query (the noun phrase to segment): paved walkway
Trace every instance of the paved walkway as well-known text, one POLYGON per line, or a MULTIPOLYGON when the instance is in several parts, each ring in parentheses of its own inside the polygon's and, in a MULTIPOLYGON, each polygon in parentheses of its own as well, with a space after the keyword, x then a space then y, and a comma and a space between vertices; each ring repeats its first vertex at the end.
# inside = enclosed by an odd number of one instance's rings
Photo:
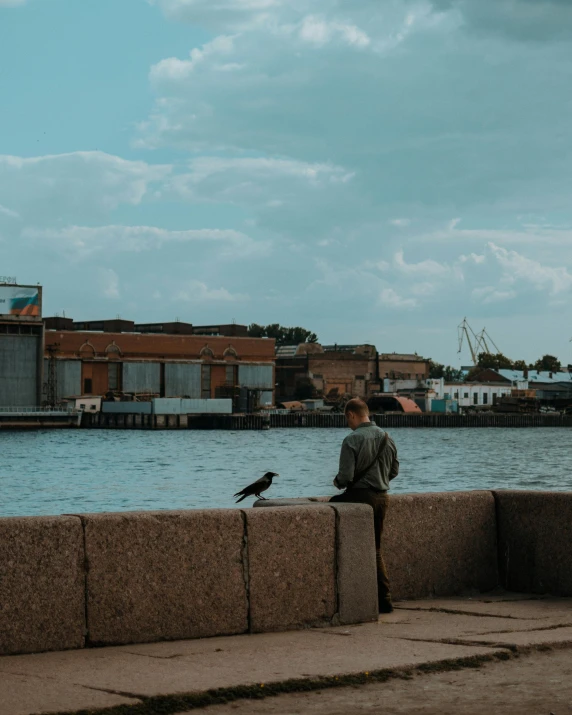
MULTIPOLYGON (((68 713, 86 710, 125 715, 182 713, 208 705, 211 714, 226 712, 318 712, 373 712, 377 701, 385 713, 416 712, 485 712, 490 709, 474 700, 479 695, 491 697, 487 684, 507 680, 497 675, 508 668, 515 683, 529 659, 541 659, 550 672, 568 669, 564 682, 571 682, 572 662, 565 648, 572 648, 572 599, 533 599, 511 593, 467 599, 445 599, 400 603, 393 614, 381 617, 377 623, 345 627, 82 650, 0 658, 0 715, 29 715, 39 713, 68 713), (434 686, 434 709, 411 709, 414 701, 421 707, 432 707, 430 698, 421 704, 418 699, 437 682, 451 682, 473 684, 473 696, 467 704, 481 710, 445 709, 451 704, 442 687, 434 686), (286 695, 306 690, 321 692, 310 695, 286 695), (254 703, 251 698, 279 694, 254 703)), ((526 688, 514 688, 510 702, 517 705, 526 688)), ((555 715, 572 712, 559 701, 555 715)), ((550 708, 531 712, 551 712, 550 708)), ((543 671, 539 664, 532 671, 543 671)))

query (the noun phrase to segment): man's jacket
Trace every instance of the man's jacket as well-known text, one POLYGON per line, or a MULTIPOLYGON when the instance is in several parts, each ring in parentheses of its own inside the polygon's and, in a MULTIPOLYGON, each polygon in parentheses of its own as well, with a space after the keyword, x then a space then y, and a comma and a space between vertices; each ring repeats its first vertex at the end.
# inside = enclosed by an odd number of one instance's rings
POLYGON ((390 436, 379 458, 374 462, 376 455, 379 451, 385 432, 371 422, 361 424, 350 434, 344 439, 341 449, 339 471, 335 481, 340 489, 347 488, 350 484, 354 488, 371 488, 378 491, 388 491, 390 482, 399 472, 399 463, 397 459, 397 449, 390 436), (356 474, 360 474, 373 462, 373 464, 359 479, 356 483, 352 485, 356 474))

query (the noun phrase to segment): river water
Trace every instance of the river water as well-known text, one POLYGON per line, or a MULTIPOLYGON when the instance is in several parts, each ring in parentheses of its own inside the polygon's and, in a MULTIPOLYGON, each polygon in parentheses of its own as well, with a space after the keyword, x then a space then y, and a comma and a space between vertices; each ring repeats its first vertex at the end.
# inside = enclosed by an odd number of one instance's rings
MULTIPOLYGON (((332 495, 337 492, 331 482, 336 473, 340 445, 347 429, 275 429, 262 432, 240 431, 171 431, 63 430, 24 432, 0 432, 0 516, 40 515, 110 511, 231 507, 234 503, 233 494, 269 470, 281 473, 266 496, 281 497, 332 495)), ((403 428, 391 430, 399 451, 401 474, 392 484, 392 493, 507 488, 561 490, 572 490, 572 431, 565 428, 501 429, 420 429, 403 428)), ((250 506, 253 498, 247 498, 241 505, 250 506)))

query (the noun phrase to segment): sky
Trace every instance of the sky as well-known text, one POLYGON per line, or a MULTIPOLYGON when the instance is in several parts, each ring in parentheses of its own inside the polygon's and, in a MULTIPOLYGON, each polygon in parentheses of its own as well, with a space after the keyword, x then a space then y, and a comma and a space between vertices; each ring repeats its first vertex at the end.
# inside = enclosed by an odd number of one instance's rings
POLYGON ((317 333, 321 343, 374 343, 381 352, 414 352, 457 367, 470 361, 466 347, 458 354, 457 326, 465 317, 477 332, 485 327, 501 351, 512 358, 532 361, 549 352, 572 364, 572 41, 572 4, 567 0, 149 0, 0 0, 0 274, 17 276, 19 283, 44 285, 44 315, 65 315, 78 320, 120 317, 142 322, 181 320, 196 324, 227 323, 300 325, 317 333))

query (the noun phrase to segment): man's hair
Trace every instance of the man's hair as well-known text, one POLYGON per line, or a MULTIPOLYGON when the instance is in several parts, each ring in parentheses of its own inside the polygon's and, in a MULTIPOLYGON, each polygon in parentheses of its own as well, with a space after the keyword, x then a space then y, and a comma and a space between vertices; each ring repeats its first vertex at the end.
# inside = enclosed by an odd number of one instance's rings
POLYGON ((361 417, 367 417, 369 414, 369 409, 366 403, 362 399, 358 398, 353 398, 348 401, 345 406, 345 414, 351 412, 361 417))

